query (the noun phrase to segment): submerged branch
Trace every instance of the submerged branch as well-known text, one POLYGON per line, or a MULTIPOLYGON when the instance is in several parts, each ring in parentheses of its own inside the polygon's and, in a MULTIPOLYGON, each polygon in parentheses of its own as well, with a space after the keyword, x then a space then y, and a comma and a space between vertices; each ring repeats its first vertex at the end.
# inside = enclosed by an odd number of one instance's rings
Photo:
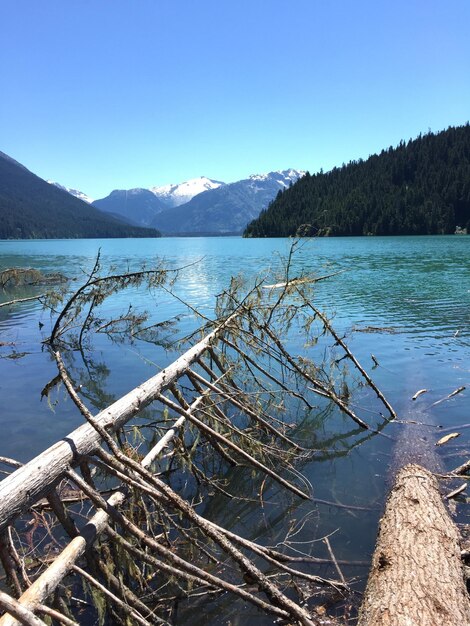
MULTIPOLYGON (((87 357, 97 332, 103 342, 119 338, 138 341, 139 336, 158 342, 157 329, 167 327, 170 321, 142 326, 147 317, 130 305, 121 316, 110 318, 99 307, 120 289, 145 284, 173 293, 168 285, 179 270, 158 269, 101 276, 100 254, 85 283, 69 297, 55 321, 48 343, 60 374, 43 388, 45 396, 60 380, 86 423, 0 483, 0 532, 31 508, 48 541, 45 547, 28 534, 32 566, 25 567, 25 552, 17 551, 25 574, 12 562, 9 572, 16 585, 17 605, 31 612, 48 614, 44 602, 53 595, 68 607, 70 599, 64 589, 67 575, 74 586, 81 579, 97 613, 106 606, 119 626, 135 623, 143 625, 167 623, 155 614, 156 609, 169 610, 169 598, 190 597, 195 594, 213 595, 227 592, 275 617, 308 626, 318 623, 305 604, 307 587, 326 587, 342 598, 350 591, 340 567, 345 561, 336 558, 328 543, 329 558, 323 559, 297 553, 295 557, 248 539, 214 522, 209 507, 200 515, 201 506, 216 492, 215 508, 229 501, 264 507, 276 483, 287 491, 294 510, 300 500, 311 500, 311 486, 298 468, 312 457, 312 450, 302 447, 290 433, 305 432, 310 423, 323 425, 336 406, 371 436, 377 432, 355 414, 346 392, 338 392, 337 374, 348 371, 317 351, 310 360, 289 350, 289 331, 297 321, 309 347, 315 346, 318 337, 330 333, 392 415, 393 410, 326 317, 307 300, 306 289, 329 277, 291 279, 293 248, 288 258, 283 281, 266 285, 259 278, 248 289, 239 278, 218 296, 216 321, 188 305, 205 324, 197 333, 211 331, 166 368, 94 416, 85 403, 102 378, 95 374, 101 366, 87 357), (322 577, 295 562, 336 566, 339 580, 322 577), (245 473, 251 472, 259 484, 256 500, 245 487, 245 473), (321 398, 319 412, 312 402, 313 394, 321 398), (82 363, 71 352, 81 349, 82 363), (61 479, 66 481, 61 489, 54 491, 61 479), (43 512, 45 502, 54 514, 43 512), (156 463, 160 464, 155 473, 149 470, 156 463), (243 587, 248 579, 254 588, 243 587)), ((309 514, 302 511, 301 523, 291 522, 284 543, 287 552, 294 551, 309 514)), ((347 440, 361 432, 357 429, 332 439, 345 442, 340 454, 348 454, 347 440)), ((0 626, 17 624, 13 610, 0 619, 0 626)), ((318 438, 318 451, 330 442, 325 430, 318 438)), ((318 504, 363 510, 368 509, 318 500, 318 504)), ((60 622, 61 613, 51 614, 63 605, 54 603, 49 615, 60 622)), ((315 456, 318 461, 328 458, 329 450, 315 456)), ((63 623, 71 620, 64 610, 63 623)))

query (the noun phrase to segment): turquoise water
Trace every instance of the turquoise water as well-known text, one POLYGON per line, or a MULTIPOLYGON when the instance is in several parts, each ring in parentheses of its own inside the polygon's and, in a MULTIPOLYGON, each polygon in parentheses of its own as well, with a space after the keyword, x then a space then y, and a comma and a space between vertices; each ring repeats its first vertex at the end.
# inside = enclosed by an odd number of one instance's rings
MULTIPOLYGON (((470 237, 445 236, 441 237, 343 238, 305 241, 294 260, 292 275, 303 272, 319 275, 339 273, 327 281, 319 283, 315 291, 316 305, 325 310, 362 364, 368 370, 401 417, 419 415, 445 428, 460 429, 461 436, 441 452, 443 464, 450 469, 467 459, 470 429, 460 428, 469 422, 468 390, 432 408, 431 403, 470 383, 470 237), (430 390, 413 403, 410 397, 422 387, 430 390), (380 364, 374 368, 371 353, 380 364)), ((45 271, 60 271, 81 281, 92 266, 100 247, 103 265, 134 269, 162 258, 170 268, 186 266, 176 287, 178 295, 210 316, 216 295, 226 287, 232 275, 241 274, 250 280, 260 272, 278 269, 289 250, 290 241, 277 239, 247 240, 235 238, 173 238, 153 240, 0 241, 0 267, 33 267, 45 271)), ((302 435, 313 445, 317 436, 333 441, 331 454, 320 454, 301 469, 310 481, 316 498, 373 509, 369 511, 343 509, 323 504, 296 503, 291 513, 298 521, 307 515, 309 520, 297 537, 299 542, 316 540, 328 533, 338 559, 368 560, 373 548, 378 518, 389 480, 390 448, 398 434, 399 424, 389 424, 384 432, 391 438, 357 436, 337 441, 339 418, 334 416, 321 422, 321 434, 306 426, 302 435)), ((0 424, 1 428, 0 455, 26 461, 82 422, 69 400, 60 392, 53 396, 50 407, 40 396, 43 386, 56 375, 55 367, 41 343, 50 327, 50 317, 35 301, 0 310, 0 424)), ((98 341, 93 352, 95 388, 90 385, 89 400, 97 409, 137 385, 176 357, 176 353, 147 344, 113 345, 98 341)), ((248 535, 271 543, 279 541, 285 531, 285 506, 293 506, 290 499, 277 492, 261 521, 254 508, 243 504, 226 507, 216 497, 207 507, 207 513, 224 523, 233 518, 232 526, 248 535)), ((148 295, 135 289, 130 295, 134 306, 145 306, 157 322, 178 314, 183 332, 195 327, 194 315, 165 294, 148 295)), ((236 604, 208 617, 211 624, 224 623, 220 615, 230 616, 232 624, 245 623, 250 611, 237 615, 236 604)), ((369 401, 358 391, 352 400, 357 410, 370 411, 369 401)), ((352 567, 345 572, 362 582, 367 571, 352 567)), ((294 335, 289 338, 290 346, 302 345, 302 337, 294 335)), ((117 300, 112 304, 117 314, 125 304, 117 300)), ((354 430, 342 417, 341 431, 354 430)), ((38 288, 17 293, 22 296, 38 292, 38 288)), ((244 477, 232 475, 233 485, 244 477)), ((317 556, 324 555, 319 541, 317 556)), ((3 294, 3 300, 9 300, 13 294, 3 294)))

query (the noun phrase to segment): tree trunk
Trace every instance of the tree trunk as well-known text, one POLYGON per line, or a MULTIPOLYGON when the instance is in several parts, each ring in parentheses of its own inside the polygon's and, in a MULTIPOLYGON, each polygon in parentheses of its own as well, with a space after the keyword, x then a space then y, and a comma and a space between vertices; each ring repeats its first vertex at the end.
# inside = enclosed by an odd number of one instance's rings
POLYGON ((464 580, 463 568, 460 557, 459 535, 441 499, 437 482, 433 475, 421 466, 410 463, 400 470, 387 501, 384 515, 380 523, 379 534, 369 577, 360 612, 358 626, 470 626, 470 604, 464 580))
MULTIPOLYGON (((77 463, 80 456, 92 453, 101 444, 101 437, 91 424, 86 423, 82 425, 29 462, 18 469, 0 482, 0 534, 22 513, 43 496, 62 478, 69 466, 77 463)), ((163 370, 122 397, 96 415, 95 420, 101 427, 116 430, 123 426, 140 411, 158 398, 162 392, 181 377, 215 340, 228 323, 236 315, 233 315, 163 370)))

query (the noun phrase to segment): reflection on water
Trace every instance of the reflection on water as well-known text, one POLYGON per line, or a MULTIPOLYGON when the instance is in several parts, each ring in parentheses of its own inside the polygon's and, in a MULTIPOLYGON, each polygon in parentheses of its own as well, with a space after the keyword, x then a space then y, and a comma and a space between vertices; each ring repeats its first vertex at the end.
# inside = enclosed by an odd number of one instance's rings
MULTIPOLYGON (((403 419, 418 412, 431 423, 447 428, 469 423, 465 392, 433 408, 433 402, 470 383, 470 237, 431 237, 343 238, 307 242, 294 262, 291 277, 302 273, 320 275, 342 271, 331 279, 316 285, 316 305, 328 311, 339 333, 345 334, 348 344, 403 419), (422 387, 430 391, 413 402, 410 398, 422 387)), ((299 525, 294 548, 321 558, 328 556, 320 537, 328 534, 338 560, 367 561, 374 546, 377 522, 387 486, 393 447, 401 435, 400 424, 388 425, 380 436, 356 430, 355 425, 332 410, 324 415, 312 413, 299 423, 297 434, 304 444, 315 449, 321 440, 322 446, 301 469, 313 486, 315 502, 302 502, 271 486, 260 513, 259 502, 229 502, 217 493, 206 505, 205 513, 252 539, 271 544, 281 543, 286 534, 287 509, 299 525), (348 509, 344 504, 360 507, 348 509)), ((283 265, 280 256, 288 254, 288 240, 245 240, 238 238, 177 238, 152 240, 109 240, 0 242, 0 267, 33 267, 46 272, 59 271, 80 280, 91 267, 100 246, 104 265, 114 265, 118 270, 150 264, 159 256, 172 268, 187 266, 175 288, 178 296, 211 315, 215 295, 223 291, 232 275, 241 274, 250 282, 259 271, 275 271, 283 265)), ((51 407, 41 396, 42 387, 56 374, 55 367, 41 343, 50 328, 50 316, 35 302, 0 309, 0 387, 2 443, 0 455, 26 460, 82 422, 61 390, 56 391, 51 407), (10 358, 15 350, 22 357, 10 358)), ((68 363, 87 389, 88 401, 97 408, 131 389, 173 360, 176 352, 140 342, 134 345, 110 344, 104 339, 97 339, 87 372, 82 363, 68 363)), ((161 291, 150 297, 136 289, 109 304, 117 314, 131 298, 134 307, 143 305, 157 322, 181 314, 182 334, 194 329, 195 319, 189 310, 161 291)), ((223 601, 207 609, 201 623, 268 623, 235 600, 223 601)), ((449 443, 442 461, 449 469, 467 458, 469 429, 463 429, 458 446, 449 443)), ((249 472, 238 468, 227 477, 232 491, 241 490, 251 480, 249 472)), ((351 398, 352 407, 364 415, 375 410, 360 387, 351 398)), ((360 588, 367 570, 344 566, 345 575, 357 577, 360 588)), ((303 337, 293 331, 289 344, 303 345, 303 337)), ((198 624, 183 606, 180 620, 198 624)), ((317 573, 331 576, 336 574, 324 565, 317 573)), ((253 494, 259 493, 260 485, 253 483, 253 494)), ((33 288, 27 295, 37 294, 41 288, 33 288)))

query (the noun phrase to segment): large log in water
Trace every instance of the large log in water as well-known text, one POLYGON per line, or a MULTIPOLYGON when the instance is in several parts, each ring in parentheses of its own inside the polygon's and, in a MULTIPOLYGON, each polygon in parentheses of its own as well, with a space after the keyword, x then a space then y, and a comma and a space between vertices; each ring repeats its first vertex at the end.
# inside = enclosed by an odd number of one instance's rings
POLYGON ((416 464, 408 464, 400 470, 386 504, 385 512, 381 522, 371 570, 360 613, 358 626, 470 626, 470 604, 464 580, 463 568, 460 557, 459 534, 442 501, 436 479, 429 471, 416 464))

